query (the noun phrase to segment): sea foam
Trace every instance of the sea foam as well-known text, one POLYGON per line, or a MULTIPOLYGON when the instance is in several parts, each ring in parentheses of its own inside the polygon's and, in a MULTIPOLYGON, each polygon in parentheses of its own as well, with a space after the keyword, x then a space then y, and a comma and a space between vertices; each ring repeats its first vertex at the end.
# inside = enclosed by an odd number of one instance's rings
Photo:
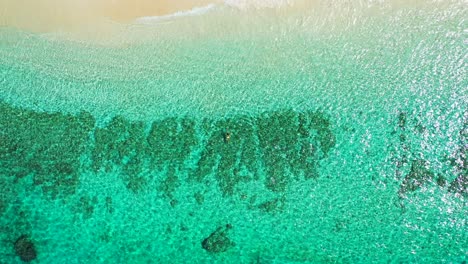
POLYGON ((204 14, 214 9, 217 5, 215 4, 211 4, 204 6, 200 7, 196 7, 192 9, 185 11, 179 11, 171 14, 160 16, 149 16, 141 17, 136 19, 135 22, 141 24, 151 24, 155 22, 158 22, 170 20, 178 17, 195 16, 204 14))
POLYGON ((212 3, 205 6, 196 7, 192 9, 183 11, 179 11, 174 13, 169 14, 160 16, 146 16, 135 19, 135 22, 139 24, 152 24, 158 22, 166 21, 182 17, 202 15, 214 10, 218 7, 223 7, 223 6, 240 10, 258 9, 269 8, 278 8, 293 5, 294 0, 232 0, 224 0, 223 4, 212 3))
POLYGON ((272 8, 277 8, 290 5, 295 1, 291 0, 225 0, 224 3, 229 6, 237 8, 242 10, 246 9, 250 9, 255 8, 253 9, 272 8))

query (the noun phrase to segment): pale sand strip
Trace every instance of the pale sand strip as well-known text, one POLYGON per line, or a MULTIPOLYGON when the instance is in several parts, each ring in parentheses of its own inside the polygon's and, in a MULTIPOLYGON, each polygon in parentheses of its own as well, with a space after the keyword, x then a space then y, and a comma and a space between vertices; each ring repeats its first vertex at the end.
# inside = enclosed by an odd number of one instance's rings
POLYGON ((107 19, 120 22, 128 22, 133 20, 138 17, 151 16, 159 16, 192 9, 193 8, 221 2, 221 0, 37 0, 33 1, 13 0, 0 0, 0 26, 11 26, 39 32, 44 32, 58 30, 75 30, 84 27, 88 27, 103 19, 107 19))

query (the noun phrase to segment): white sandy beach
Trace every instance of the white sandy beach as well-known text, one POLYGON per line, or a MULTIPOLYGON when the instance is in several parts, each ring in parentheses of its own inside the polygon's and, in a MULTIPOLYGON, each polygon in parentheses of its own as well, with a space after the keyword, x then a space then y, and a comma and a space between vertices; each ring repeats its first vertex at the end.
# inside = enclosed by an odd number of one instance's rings
POLYGON ((38 32, 45 32, 57 30, 76 30, 106 20, 111 20, 119 22, 129 22, 139 17, 152 16, 160 16, 182 11, 190 10, 196 7, 204 6, 221 2, 218 0, 179 0, 175 1, 167 0, 160 0, 156 1, 146 0, 101 0, 97 1, 83 0, 78 1, 72 0, 66 0, 62 1, 54 0, 25 1, 9 0, 0 0, 0 25, 17 27, 38 32))

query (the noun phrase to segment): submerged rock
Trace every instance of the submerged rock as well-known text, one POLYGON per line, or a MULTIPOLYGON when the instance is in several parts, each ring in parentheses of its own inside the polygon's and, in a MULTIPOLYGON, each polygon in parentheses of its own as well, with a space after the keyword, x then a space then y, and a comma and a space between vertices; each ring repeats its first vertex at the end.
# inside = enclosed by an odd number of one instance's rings
POLYGON ((440 175, 439 176, 437 179, 437 184, 441 187, 445 187, 445 186, 447 182, 447 181, 444 176, 440 175))
POLYGON ((427 167, 428 167, 428 162, 421 160, 414 160, 412 163, 411 169, 410 171, 403 181, 400 188, 400 194, 402 195, 408 192, 412 192, 417 190, 427 182, 434 178, 434 173, 430 171, 427 167))
POLYGON ((468 175, 464 174, 461 174, 451 182, 449 189, 449 191, 454 192, 452 193, 457 193, 463 196, 468 197, 468 175))
POLYGON ((406 126, 407 116, 405 112, 400 112, 398 116, 398 126, 402 129, 404 129, 406 126))
POLYGON ((224 252, 235 245, 235 243, 230 240, 227 236, 227 231, 233 227, 229 223, 225 226, 219 227, 212 233, 206 238, 202 241, 202 247, 209 252, 216 253, 224 252))
POLYGON ((29 262, 37 258, 37 252, 33 243, 28 237, 27 235, 23 235, 18 238, 14 244, 14 248, 17 255, 18 256, 19 256, 22 261, 29 262))
POLYGON ((282 208, 284 204, 284 199, 278 198, 272 200, 266 201, 262 203, 257 206, 259 210, 269 213, 274 213, 274 212, 282 210, 282 208))

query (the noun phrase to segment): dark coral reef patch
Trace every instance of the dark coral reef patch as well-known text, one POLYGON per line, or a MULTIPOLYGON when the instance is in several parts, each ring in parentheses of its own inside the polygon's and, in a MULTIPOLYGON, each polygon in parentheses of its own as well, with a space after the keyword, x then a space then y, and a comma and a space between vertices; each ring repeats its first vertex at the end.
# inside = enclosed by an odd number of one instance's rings
POLYGON ((15 241, 14 245, 14 249, 16 254, 21 260, 25 262, 29 262, 37 258, 37 252, 34 244, 30 238, 26 235, 22 235, 15 241))
POLYGON ((185 178, 203 184, 208 177, 214 177, 220 190, 224 196, 231 196, 236 192, 239 184, 254 181, 261 181, 267 189, 273 192, 284 192, 291 181, 301 179, 313 179, 318 177, 318 161, 326 157, 335 144, 335 137, 331 129, 331 123, 325 115, 319 112, 297 112, 290 110, 267 112, 254 117, 244 115, 216 120, 212 119, 195 119, 187 117, 168 118, 147 124, 139 121, 130 121, 120 116, 115 117, 106 125, 100 128, 91 114, 84 112, 78 114, 44 113, 13 107, 5 103, 0 103, 0 173, 20 179, 28 176, 32 178, 33 183, 54 199, 74 194, 80 182, 80 174, 87 170, 97 173, 117 172, 124 186, 135 194, 148 189, 148 184, 158 177, 159 181, 157 190, 170 200, 174 200, 174 194, 185 178))
POLYGON ((45 193, 53 197, 74 194, 79 181, 80 167, 80 157, 83 151, 91 146, 89 139, 89 132, 95 127, 95 120, 89 113, 83 112, 77 115, 67 115, 55 113, 38 113, 33 111, 15 108, 0 102, 0 112, 2 116, 0 120, 0 174, 21 178, 31 174, 35 185, 40 186, 45 193))
POLYGON ((227 224, 227 225, 219 227, 206 238, 202 241, 202 248, 209 252, 214 253, 219 253, 224 252, 235 246, 234 242, 229 239, 227 232, 233 227, 229 224, 227 224))

